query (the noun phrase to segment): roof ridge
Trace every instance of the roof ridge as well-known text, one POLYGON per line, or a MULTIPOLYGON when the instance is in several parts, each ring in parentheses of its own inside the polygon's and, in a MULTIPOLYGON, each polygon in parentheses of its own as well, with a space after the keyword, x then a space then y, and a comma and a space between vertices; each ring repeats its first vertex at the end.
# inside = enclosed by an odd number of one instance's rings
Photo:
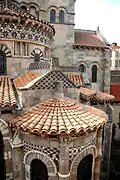
POLYGON ((98 32, 95 30, 83 29, 75 29, 75 31, 84 32, 88 33, 86 32, 91 33, 97 34, 96 33, 98 32))

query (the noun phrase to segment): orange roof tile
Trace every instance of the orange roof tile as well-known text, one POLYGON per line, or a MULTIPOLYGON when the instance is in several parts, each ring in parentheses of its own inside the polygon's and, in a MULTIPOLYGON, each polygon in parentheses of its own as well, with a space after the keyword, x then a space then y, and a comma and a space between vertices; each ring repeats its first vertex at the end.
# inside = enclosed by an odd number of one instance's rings
POLYGON ((10 79, 10 77, 6 76, 0 76, 0 108, 8 108, 17 107, 17 102, 12 86, 10 79))
POLYGON ((82 94, 82 97, 86 99, 89 98, 92 100, 101 101, 99 102, 106 101, 110 101, 114 100, 115 97, 112 95, 105 93, 97 91, 96 91, 92 89, 82 87, 81 86, 79 90, 80 94, 81 96, 82 94))
POLYGON ((82 134, 87 132, 93 131, 98 128, 105 123, 108 119, 106 113, 100 110, 90 106, 86 106, 81 104, 78 104, 74 102, 67 99, 65 100, 53 99, 51 99, 40 103, 23 114, 20 115, 16 117, 9 121, 10 126, 18 129, 31 134, 42 136, 54 135, 55 136, 63 135, 64 134, 65 136, 70 135, 74 136, 82 134))
POLYGON ((33 80, 40 76, 40 74, 36 73, 27 72, 27 73, 22 74, 18 77, 15 79, 14 78, 14 83, 16 88, 23 87, 25 86, 33 80))
POLYGON ((69 79, 78 87, 84 86, 83 78, 81 74, 66 74, 69 79))
POLYGON ((95 98, 96 96, 96 99, 104 101, 111 101, 115 99, 115 97, 114 96, 107 93, 99 92, 97 90, 96 94, 95 98))
POLYGON ((97 35, 96 31, 89 31, 89 30, 87 31, 79 29, 76 29, 75 32, 75 40, 74 47, 78 46, 89 47, 105 48, 107 48, 110 46, 106 46, 108 45, 97 35))

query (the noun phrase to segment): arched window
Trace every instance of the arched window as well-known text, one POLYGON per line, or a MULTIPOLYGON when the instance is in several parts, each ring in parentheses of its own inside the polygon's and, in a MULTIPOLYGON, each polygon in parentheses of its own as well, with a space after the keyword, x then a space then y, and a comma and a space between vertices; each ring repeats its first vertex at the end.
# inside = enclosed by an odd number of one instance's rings
POLYGON ((39 159, 36 159, 32 160, 30 168, 31 176, 30 180, 48 180, 48 173, 46 165, 40 160, 39 159))
POLYGON ((53 23, 56 21, 56 12, 53 8, 50 12, 50 22, 53 23))
POLYGON ((65 20, 65 14, 63 10, 60 10, 59 13, 59 22, 63 23, 65 20))
POLYGON ((91 180, 92 176, 92 168, 93 156, 90 154, 88 155, 82 159, 78 166, 77 171, 77 180, 91 180))
POLYGON ((0 51, 0 75, 2 75, 6 74, 6 54, 5 56, 4 52, 0 51))
POLYGON ((3 180, 5 179, 5 166, 4 153, 4 148, 3 137, 1 131, 0 132, 0 179, 4 179, 3 180))
POLYGON ((37 15, 36 8, 33 6, 31 6, 30 9, 30 14, 36 17, 37 17, 37 15))
POLYGON ((23 6, 20 7, 20 9, 23 13, 27 12, 27 7, 23 5, 23 6))
POLYGON ((79 71, 82 73, 84 73, 86 70, 86 68, 82 63, 79 67, 79 71))
POLYGON ((94 65, 92 67, 92 82, 95 83, 97 82, 97 67, 98 66, 94 65))

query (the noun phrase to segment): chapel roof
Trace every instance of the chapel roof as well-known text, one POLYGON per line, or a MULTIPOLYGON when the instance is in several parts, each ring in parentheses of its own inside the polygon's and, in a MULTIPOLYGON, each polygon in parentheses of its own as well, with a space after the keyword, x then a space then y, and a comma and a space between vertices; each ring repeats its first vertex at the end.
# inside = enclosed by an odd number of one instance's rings
POLYGON ((102 49, 107 48, 109 48, 108 44, 106 43, 104 39, 99 36, 101 35, 97 35, 99 34, 95 31, 86 30, 76 29, 75 32, 75 42, 73 46, 74 47, 87 47, 100 48, 104 48, 102 49))
POLYGON ((15 117, 9 121, 9 126, 17 129, 26 133, 37 135, 44 137, 47 137, 53 135, 57 137, 64 135, 65 137, 68 136, 79 136, 88 132, 91 132, 98 129, 101 126, 108 120, 107 114, 101 110, 98 109, 93 107, 84 105, 82 104, 78 104, 72 100, 68 99, 61 100, 53 98, 43 102, 41 102, 34 107, 29 109, 28 111, 15 117))
POLYGON ((16 108, 18 103, 17 104, 17 99, 16 99, 14 91, 11 83, 10 78, 9 76, 0 76, 0 108, 3 109, 11 109, 16 108))
POLYGON ((82 75, 83 74, 78 73, 80 74, 76 73, 69 73, 65 75, 78 87, 83 87, 84 85, 84 81, 82 75))
POLYGON ((37 78, 37 77, 41 75, 38 73, 27 72, 22 74, 21 75, 14 79, 14 83, 16 88, 23 87, 25 86, 33 80, 37 78))
POLYGON ((49 70, 49 71, 41 75, 36 73, 32 73, 28 72, 23 74, 19 76, 15 79, 14 80, 15 85, 17 89, 25 90, 30 89, 48 89, 55 88, 55 82, 63 81, 63 87, 66 88, 77 88, 81 86, 84 86, 84 81, 83 83, 82 75, 78 74, 65 74, 58 70, 49 70))
POLYGON ((81 86, 79 90, 78 90, 80 94, 80 98, 82 98, 88 100, 102 102, 106 102, 113 101, 115 97, 114 96, 107 93, 100 92, 92 89, 82 87, 81 86))

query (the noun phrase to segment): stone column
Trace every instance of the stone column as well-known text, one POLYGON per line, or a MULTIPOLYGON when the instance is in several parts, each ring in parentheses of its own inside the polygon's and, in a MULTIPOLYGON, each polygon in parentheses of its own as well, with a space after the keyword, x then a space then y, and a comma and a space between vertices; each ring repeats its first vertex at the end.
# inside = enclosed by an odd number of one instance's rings
POLYGON ((19 135, 18 133, 11 144, 12 148, 12 152, 13 166, 13 170, 14 174, 13 175, 15 180, 23 180, 24 178, 24 169, 23 165, 24 167, 23 160, 23 154, 24 156, 23 151, 23 145, 20 139, 19 140, 19 135))
POLYGON ((59 163, 59 170, 58 177, 59 175, 59 180, 69 180, 69 146, 67 142, 60 142, 60 148, 59 163))
POLYGON ((102 128, 100 128, 97 133, 97 143, 96 141, 97 145, 96 144, 97 148, 97 157, 95 159, 95 165, 94 168, 95 166, 94 171, 94 180, 99 180, 100 178, 100 169, 101 155, 102 140, 102 128))

